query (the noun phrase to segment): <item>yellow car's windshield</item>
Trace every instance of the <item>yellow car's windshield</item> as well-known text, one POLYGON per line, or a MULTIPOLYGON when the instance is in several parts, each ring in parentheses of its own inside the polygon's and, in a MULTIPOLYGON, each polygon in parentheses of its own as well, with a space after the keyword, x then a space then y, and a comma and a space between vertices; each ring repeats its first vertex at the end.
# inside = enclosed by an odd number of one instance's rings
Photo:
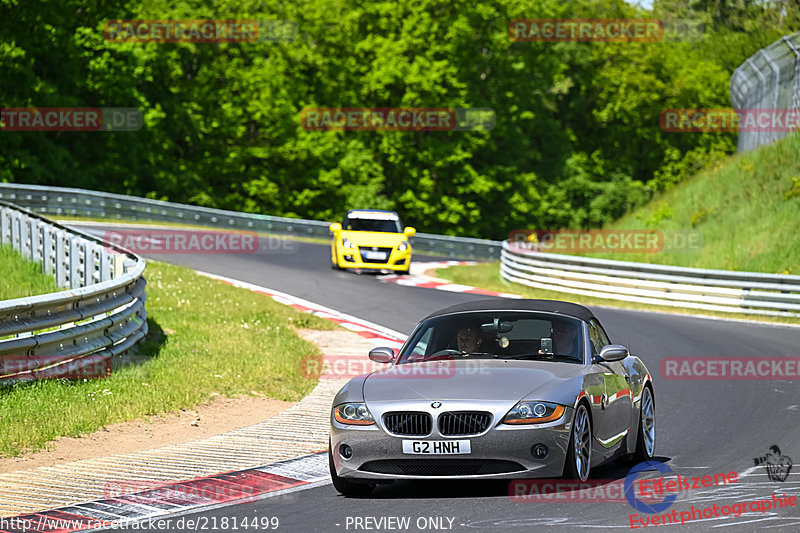
POLYGON ((386 213, 382 212, 370 213, 351 212, 344 219, 342 226, 343 230, 354 231, 387 232, 388 233, 402 233, 402 225, 398 216, 394 213, 386 213))

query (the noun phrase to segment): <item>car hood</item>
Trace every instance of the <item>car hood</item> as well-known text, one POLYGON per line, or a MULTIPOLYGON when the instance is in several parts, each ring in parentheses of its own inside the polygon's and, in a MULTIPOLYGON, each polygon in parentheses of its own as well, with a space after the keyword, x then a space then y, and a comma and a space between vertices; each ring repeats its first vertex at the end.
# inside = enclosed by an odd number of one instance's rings
POLYGON ((493 400, 518 401, 535 393, 536 399, 572 403, 580 390, 581 379, 584 369, 583 365, 558 362, 499 360, 476 360, 434 361, 396 365, 390 369, 369 374, 364 382, 363 391, 365 401, 411 401, 428 399, 434 397, 438 400, 493 400))
POLYGON ((375 232, 363 231, 341 231, 340 236, 348 239, 355 244, 361 246, 395 247, 402 241, 408 238, 402 233, 375 232))

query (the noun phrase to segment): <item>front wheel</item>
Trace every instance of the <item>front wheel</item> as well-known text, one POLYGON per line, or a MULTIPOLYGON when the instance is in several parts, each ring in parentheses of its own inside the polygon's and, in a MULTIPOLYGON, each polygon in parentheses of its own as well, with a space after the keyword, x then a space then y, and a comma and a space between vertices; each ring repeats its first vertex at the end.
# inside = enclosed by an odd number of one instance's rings
POLYGON ((652 459, 654 455, 655 443, 655 434, 656 430, 654 401, 652 392, 649 386, 645 386, 642 392, 640 412, 640 423, 638 429, 636 448, 634 454, 634 460, 637 462, 648 461, 652 459))
POLYGON ((572 479, 577 479, 581 481, 587 480, 590 474, 591 464, 590 466, 591 456, 592 432, 591 421, 585 404, 581 403, 577 408, 573 424, 568 450, 565 468, 565 477, 572 479))
POLYGON ((338 251, 335 245, 332 249, 331 269, 336 270, 342 270, 342 267, 339 266, 338 261, 338 251))
POLYGON ((338 492, 346 496, 360 496, 370 494, 374 489, 376 484, 360 483, 356 483, 343 478, 337 475, 334 464, 329 442, 329 449, 328 453, 329 459, 329 465, 330 473, 333 485, 338 492))

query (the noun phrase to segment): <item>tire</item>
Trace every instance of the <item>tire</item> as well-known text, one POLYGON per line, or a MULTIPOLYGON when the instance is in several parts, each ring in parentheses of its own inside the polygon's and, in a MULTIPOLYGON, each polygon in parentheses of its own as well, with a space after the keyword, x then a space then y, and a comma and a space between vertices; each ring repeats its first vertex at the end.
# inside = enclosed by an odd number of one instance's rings
POLYGON ((581 481, 585 481, 589 478, 591 471, 591 456, 592 434, 591 419, 587 408, 584 403, 580 403, 576 411, 569 443, 567 457, 564 469, 564 476, 570 479, 577 479, 581 481))
POLYGON ((342 270, 338 263, 338 251, 336 247, 334 247, 332 251, 333 255, 331 262, 331 269, 334 270, 342 270))
POLYGON ((373 491, 376 485, 367 483, 356 483, 340 477, 337 475, 334 464, 332 454, 329 442, 329 449, 328 453, 329 459, 329 466, 332 483, 338 492, 345 496, 361 496, 369 494, 373 491))
POLYGON ((649 385, 645 385, 642 392, 640 407, 640 419, 635 450, 633 454, 633 460, 638 463, 652 460, 654 456, 655 446, 656 427, 655 412, 655 403, 652 391, 649 385))

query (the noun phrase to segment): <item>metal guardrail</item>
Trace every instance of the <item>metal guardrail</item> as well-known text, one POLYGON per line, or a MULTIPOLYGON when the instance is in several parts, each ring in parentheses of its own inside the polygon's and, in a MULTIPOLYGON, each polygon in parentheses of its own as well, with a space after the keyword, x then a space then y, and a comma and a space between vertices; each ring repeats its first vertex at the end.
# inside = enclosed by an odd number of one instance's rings
MULTIPOLYGON (((116 220, 142 220, 215 227, 302 237, 330 238, 329 222, 281 217, 223 210, 79 189, 7 183, 0 183, 0 199, 23 205, 34 211, 54 216, 82 216, 116 220)), ((418 232, 410 241, 415 251, 439 253, 449 257, 480 260, 499 259, 501 248, 500 241, 445 236, 418 232)))
POLYGON ((43 295, 0 301, 0 384, 44 377, 74 376, 100 368, 110 369, 112 358, 124 354, 146 335, 144 260, 138 256, 88 234, 62 226, 28 210, 0 200, 0 245, 10 245, 31 261, 41 262, 43 273, 54 275, 58 286, 69 290, 43 295))
POLYGON ((539 252, 523 249, 505 240, 502 245, 501 272, 502 279, 536 288, 602 298, 639 302, 673 307, 776 316, 800 316, 800 276, 701 269, 601 259, 539 252))
MULTIPOLYGON (((769 274, 687 268, 534 252, 513 246, 506 241, 494 241, 423 234, 416 234, 413 243, 416 250, 444 253, 452 257, 465 257, 477 259, 495 259, 500 254, 502 277, 507 280, 539 288, 610 299, 634 301, 659 305, 740 313, 785 316, 800 316, 800 277, 769 274)), ((19 184, 0 184, 0 198, 24 204, 35 210, 53 215, 87 216, 107 219, 161 221, 289 235, 329 238, 328 222, 324 222, 235 212, 84 190, 19 184)))
MULTIPOLYGON (((735 70, 731 78, 730 87, 731 100, 734 108, 741 109, 769 109, 798 110, 800 106, 800 31, 782 38, 769 46, 758 51, 735 70)), ((768 144, 787 136, 788 132, 766 128, 762 131, 740 131, 738 137, 738 151, 743 152, 768 144)))

